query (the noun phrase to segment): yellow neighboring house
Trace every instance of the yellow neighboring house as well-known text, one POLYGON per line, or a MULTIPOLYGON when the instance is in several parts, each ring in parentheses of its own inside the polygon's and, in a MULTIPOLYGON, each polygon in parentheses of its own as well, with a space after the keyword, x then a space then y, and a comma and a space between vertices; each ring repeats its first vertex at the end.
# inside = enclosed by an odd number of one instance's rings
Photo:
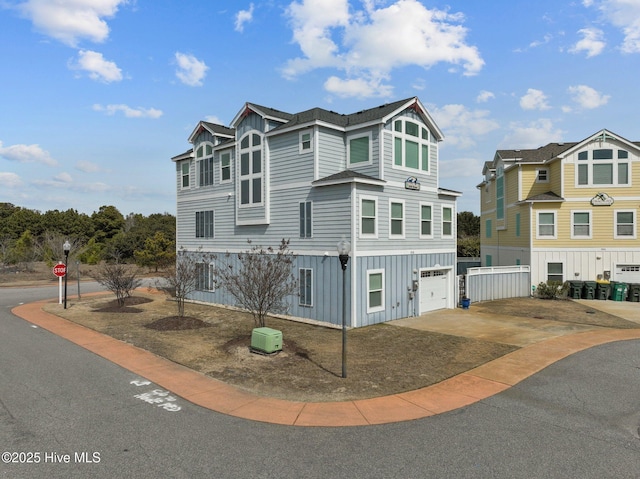
POLYGON ((605 129, 579 142, 548 144, 537 149, 497 150, 493 160, 484 164, 484 181, 476 187, 481 191, 481 253, 483 266, 530 265, 532 286, 548 280, 568 281, 572 280, 591 281, 602 279, 630 283, 640 283, 640 241, 638 237, 638 213, 640 209, 640 142, 632 142, 605 129))

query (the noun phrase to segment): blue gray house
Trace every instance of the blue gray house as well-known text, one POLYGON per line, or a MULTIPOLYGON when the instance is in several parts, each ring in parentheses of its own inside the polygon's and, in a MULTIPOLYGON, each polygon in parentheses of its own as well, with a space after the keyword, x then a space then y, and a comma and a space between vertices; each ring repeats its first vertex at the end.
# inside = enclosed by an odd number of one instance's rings
MULTIPOLYGON (((417 96, 350 114, 342 114, 317 108, 293 114, 246 102, 229 127, 201 121, 188 139, 194 148, 172 158, 176 166, 177 198, 177 246, 195 254, 247 251, 247 239, 256 245, 277 247, 282 238, 290 239, 290 248, 296 255, 294 272, 299 281, 299 294, 290 298, 289 316, 341 325, 342 273, 336 245, 344 237, 352 244, 347 271, 347 324, 355 328, 455 306, 456 248, 456 199, 461 193, 439 187, 438 145, 443 135, 417 96)), ((233 305, 233 299, 224 289, 215 287, 215 265, 204 261, 199 265, 202 275, 192 300, 233 305)))

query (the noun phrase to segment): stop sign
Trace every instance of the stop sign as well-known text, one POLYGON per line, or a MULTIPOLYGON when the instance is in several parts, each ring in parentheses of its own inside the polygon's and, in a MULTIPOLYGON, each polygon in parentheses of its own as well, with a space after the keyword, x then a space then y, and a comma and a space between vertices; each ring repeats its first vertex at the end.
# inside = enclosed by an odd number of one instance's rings
POLYGON ((66 265, 64 264, 58 264, 54 266, 53 270, 53 274, 58 277, 64 277, 66 274, 66 265))

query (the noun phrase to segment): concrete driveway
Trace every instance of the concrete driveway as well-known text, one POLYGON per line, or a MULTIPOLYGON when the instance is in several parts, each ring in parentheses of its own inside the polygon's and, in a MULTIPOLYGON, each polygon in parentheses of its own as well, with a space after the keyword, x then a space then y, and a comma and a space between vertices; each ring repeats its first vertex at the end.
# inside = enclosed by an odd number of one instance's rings
MULTIPOLYGON (((431 312, 415 317, 405 318, 389 322, 389 324, 417 329, 470 338, 479 339, 522 347, 527 346, 558 337, 581 332, 602 330, 609 329, 596 326, 551 320, 519 317, 480 312, 472 307, 468 309, 450 309, 431 312)), ((623 301, 575 300, 590 307, 640 324, 640 303, 623 301)))

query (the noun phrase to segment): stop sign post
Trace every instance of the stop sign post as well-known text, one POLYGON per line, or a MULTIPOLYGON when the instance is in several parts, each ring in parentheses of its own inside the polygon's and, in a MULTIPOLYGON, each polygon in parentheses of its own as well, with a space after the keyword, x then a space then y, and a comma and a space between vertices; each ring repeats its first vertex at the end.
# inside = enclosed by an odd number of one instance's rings
POLYGON ((62 278, 66 276, 66 265, 63 263, 59 263, 53 267, 53 274, 58 277, 59 283, 59 304, 63 304, 62 295, 62 278))

